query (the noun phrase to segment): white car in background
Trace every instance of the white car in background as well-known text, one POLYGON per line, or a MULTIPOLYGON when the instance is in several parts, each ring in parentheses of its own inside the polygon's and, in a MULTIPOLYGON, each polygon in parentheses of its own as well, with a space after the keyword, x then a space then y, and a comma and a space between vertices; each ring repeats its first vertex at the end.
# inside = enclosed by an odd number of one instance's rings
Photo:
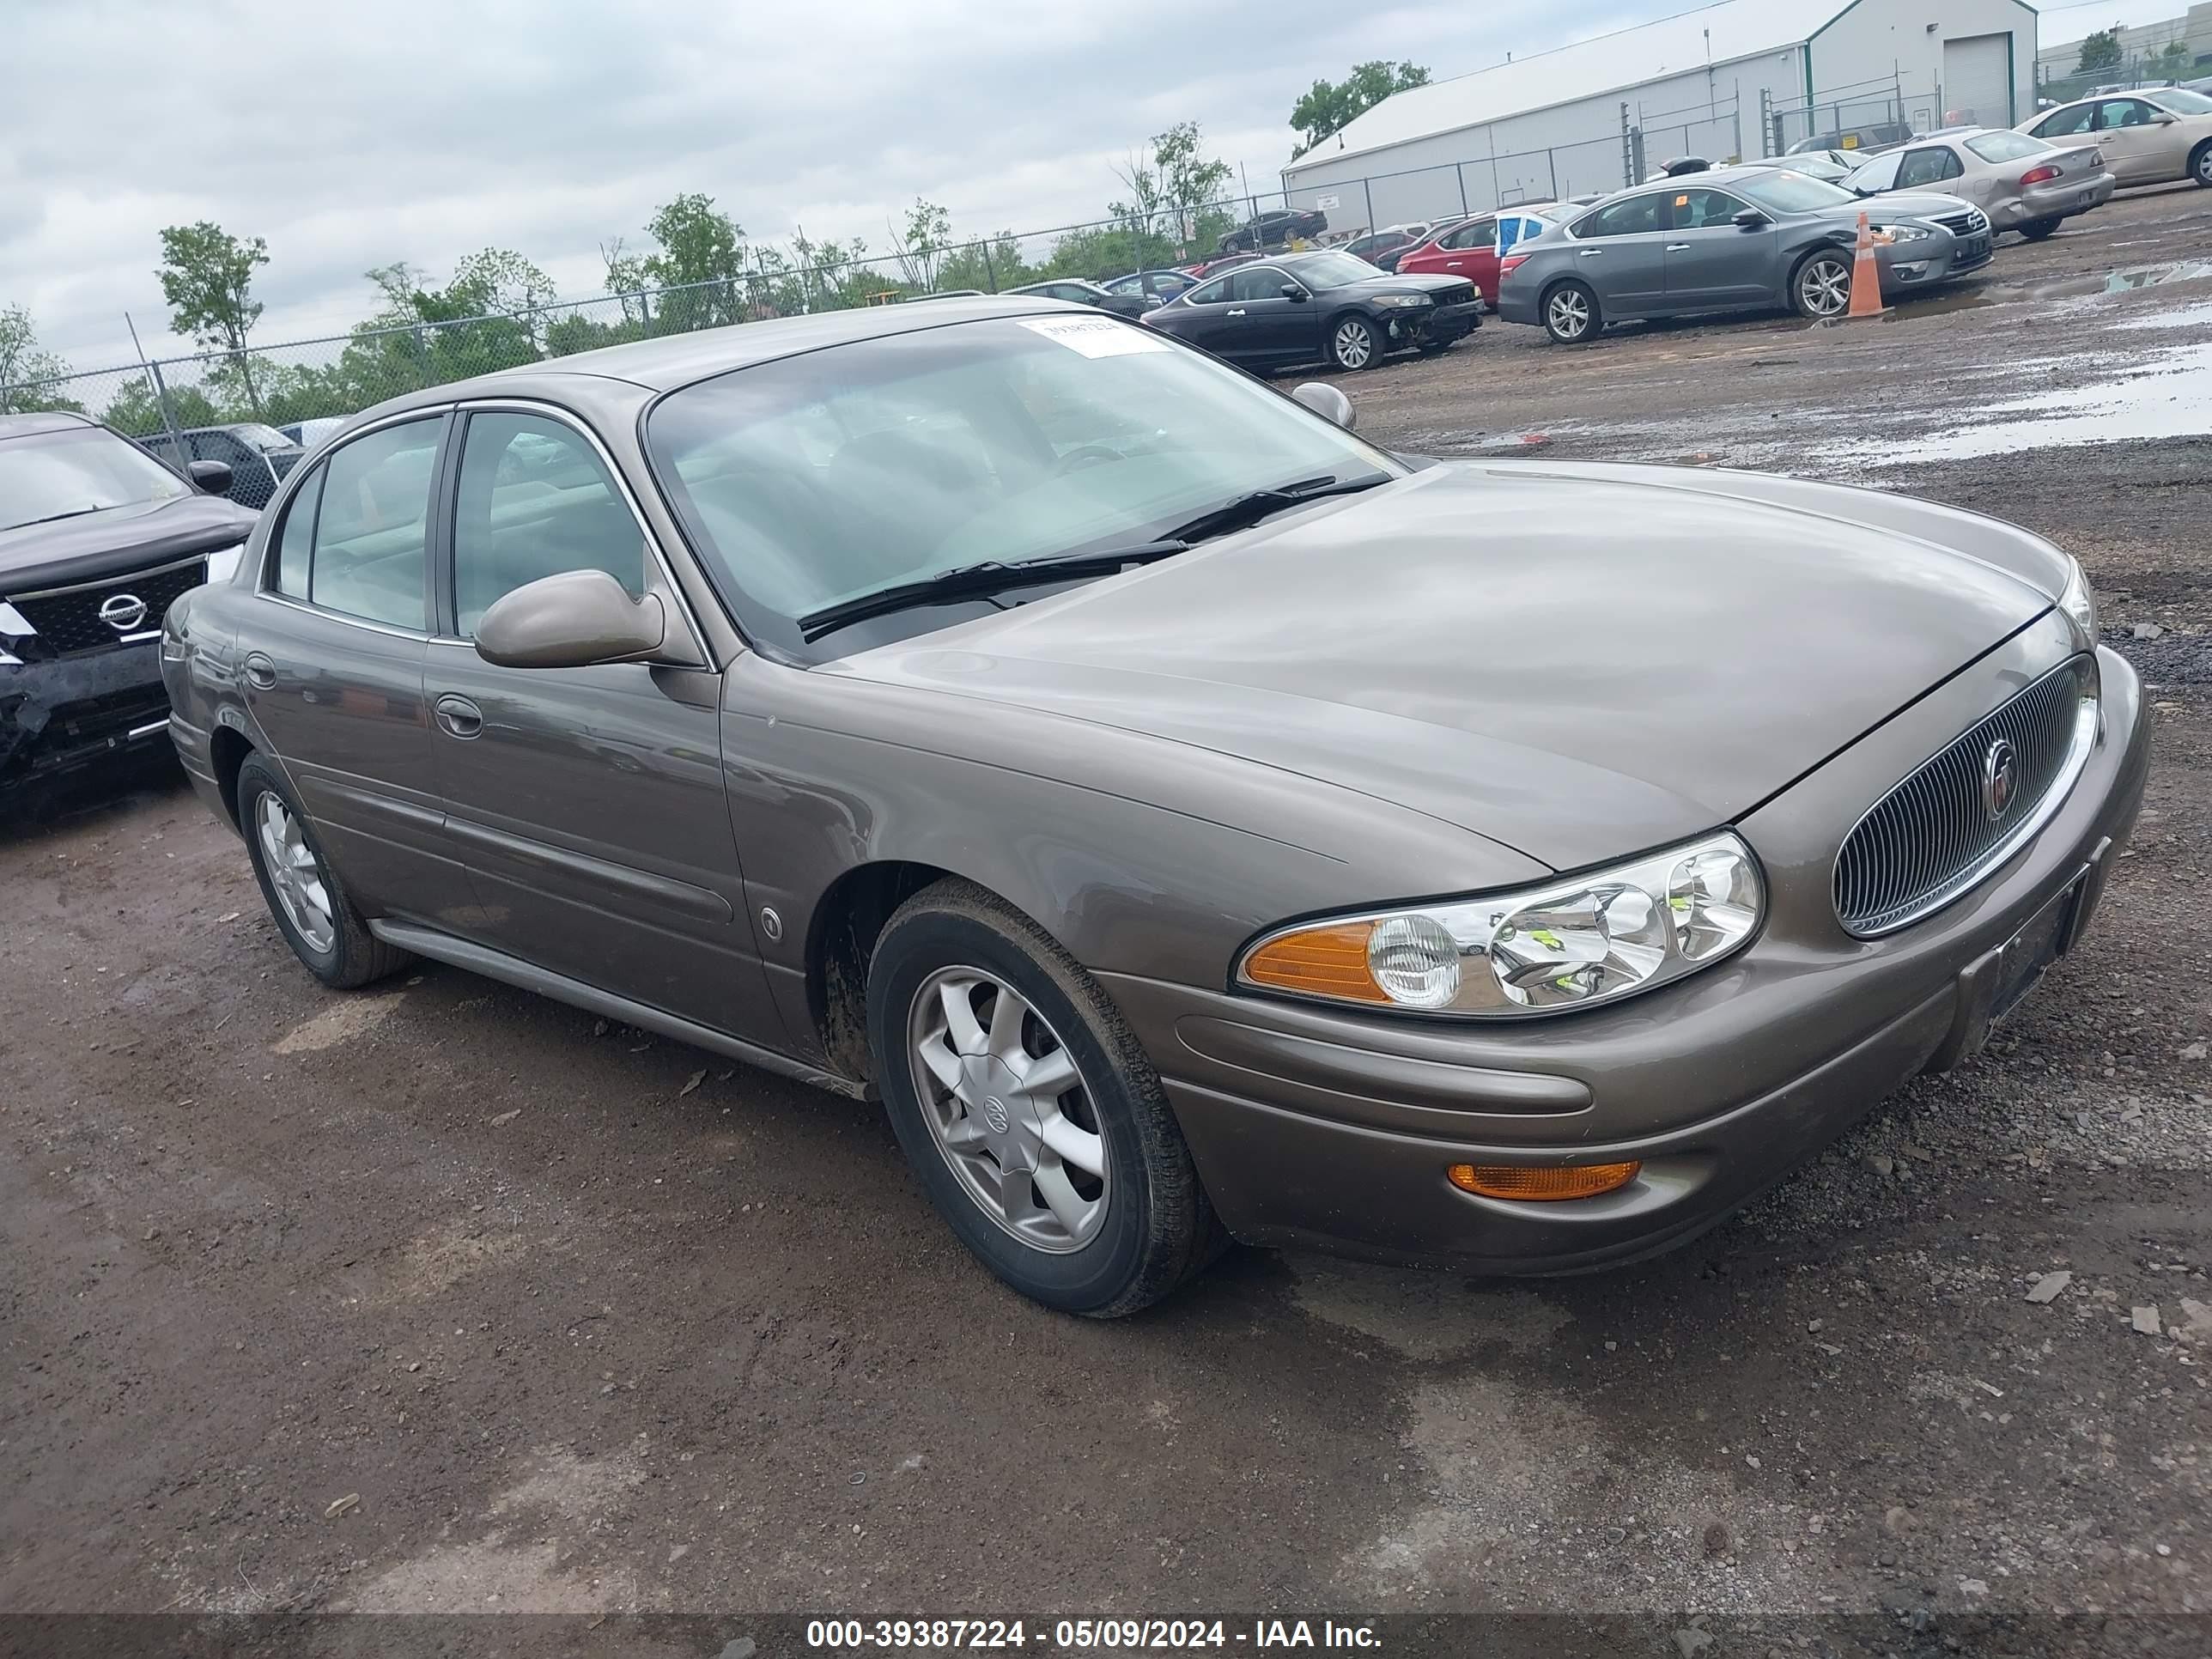
POLYGON ((2080 99, 2023 123, 2019 131, 2062 147, 2094 144, 2121 187, 2186 179, 2212 189, 2212 98, 2182 86, 2080 99))
POLYGON ((2048 237, 2068 217, 2091 210, 2111 199, 2117 182, 2094 143, 2065 149, 2011 129, 1959 128, 1931 134, 1868 160, 1844 180, 1845 186, 1863 198, 1896 191, 1938 191, 1970 201, 1986 213, 1993 231, 2015 230, 2032 240, 2048 237))

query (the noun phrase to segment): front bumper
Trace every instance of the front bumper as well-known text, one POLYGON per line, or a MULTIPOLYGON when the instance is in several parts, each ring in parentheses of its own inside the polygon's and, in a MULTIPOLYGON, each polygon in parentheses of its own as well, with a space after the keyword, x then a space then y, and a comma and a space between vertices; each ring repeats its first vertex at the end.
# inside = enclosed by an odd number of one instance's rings
POLYGON ((70 656, 0 664, 0 790, 47 781, 123 753, 167 748, 168 701, 161 678, 158 640, 70 656))
POLYGON ((1990 229, 1964 239, 1940 230, 1920 242, 1881 246, 1877 251, 1885 298, 1902 293, 1934 288, 1986 267, 1994 259, 1994 222, 1990 229))
POLYGON ((1742 822, 1776 884, 1765 937, 1740 956, 1679 984, 1588 1014, 1484 1029, 1381 1018, 1115 975, 1107 986, 1158 1066, 1212 1200, 1231 1232, 1251 1243, 1310 1245, 1372 1259, 1490 1272, 1544 1273, 1589 1269, 1658 1252, 1700 1233, 1780 1178, 1920 1071, 1957 1064, 1985 1037, 2005 945, 2078 881, 2069 940, 2087 921, 2137 812, 2148 757, 2138 680, 2124 659, 2100 652, 2105 727, 2085 771, 2051 823, 1996 873, 1936 916, 1882 939, 1854 940, 1811 914, 1825 898, 1836 832, 1823 841, 1808 825, 1853 822, 1840 803, 1878 796, 1901 752, 1932 753, 1983 713, 1956 683, 1924 700, 1864 744, 1742 822), (1504 1202, 1462 1193, 1445 1179, 1451 1164, 1550 1165, 1641 1159, 1638 1178, 1604 1197, 1558 1203, 1504 1202))
POLYGON ((1479 297, 1474 302, 1456 306, 1436 307, 1387 317, 1393 345, 1448 343, 1466 337, 1481 325, 1483 307, 1479 297))

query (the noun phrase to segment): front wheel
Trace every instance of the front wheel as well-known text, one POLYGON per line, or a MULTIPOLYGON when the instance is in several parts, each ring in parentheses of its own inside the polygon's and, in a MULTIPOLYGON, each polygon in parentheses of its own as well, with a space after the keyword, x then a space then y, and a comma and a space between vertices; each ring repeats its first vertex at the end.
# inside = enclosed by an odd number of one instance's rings
POLYGON ((867 988, 869 1035, 883 1098, 900 1143, 935 1206, 965 1245, 1010 1286, 1049 1308, 1101 1318, 1130 1314, 1168 1294, 1211 1258, 1222 1236, 1151 1061, 1101 988, 1052 939, 1012 908, 970 882, 948 878, 913 896, 888 921, 872 954, 867 988))
POLYGON ((1853 263, 1837 251, 1817 252, 1799 265, 1790 285, 1793 303, 1799 314, 1815 319, 1828 319, 1844 316, 1850 307, 1853 263))
POLYGON ((1559 283, 1545 296, 1542 319, 1549 337, 1558 344, 1580 344, 1595 337, 1603 326, 1601 312, 1595 290, 1577 280, 1559 283))
POLYGON ((1382 355, 1383 337, 1380 325, 1362 316, 1355 314, 1340 318, 1332 327, 1330 337, 1330 356, 1337 368, 1352 372, 1377 366, 1382 355))
POLYGON ((2189 175, 2197 186, 2212 188, 2212 140, 2202 143, 2193 151, 2190 159, 2189 175))
POLYGON ((2047 239, 2059 228, 2062 221, 2057 217, 2049 217, 2024 223, 2019 227, 2021 235, 2026 240, 2038 241, 2047 239))

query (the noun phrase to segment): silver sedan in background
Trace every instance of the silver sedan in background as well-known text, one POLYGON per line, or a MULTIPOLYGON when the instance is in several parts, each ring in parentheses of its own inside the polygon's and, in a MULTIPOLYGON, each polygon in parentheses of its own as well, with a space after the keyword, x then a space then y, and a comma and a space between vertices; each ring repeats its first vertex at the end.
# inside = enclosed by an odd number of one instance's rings
POLYGON ((2048 237, 2068 217, 2087 212, 2111 200, 2117 180, 2094 143, 2066 149, 2016 131, 1975 127, 1940 131, 1865 161, 1845 183, 1860 198, 1884 197, 1892 192, 1936 190, 1972 202, 1987 215, 1995 231, 2014 230, 2031 240, 2048 237))
MULTIPOLYGON (((1581 343, 1613 321, 1787 307, 1814 319, 1842 316, 1849 307, 1858 216, 1869 207, 1850 191, 1793 171, 1737 166, 1669 179, 1613 196, 1517 248, 1500 261, 1498 312, 1504 320, 1544 326, 1557 343, 1581 343)), ((1929 289, 1988 264, 1993 243, 1988 218, 1977 206, 1948 194, 1887 197, 1872 212, 1884 297, 1929 289)))

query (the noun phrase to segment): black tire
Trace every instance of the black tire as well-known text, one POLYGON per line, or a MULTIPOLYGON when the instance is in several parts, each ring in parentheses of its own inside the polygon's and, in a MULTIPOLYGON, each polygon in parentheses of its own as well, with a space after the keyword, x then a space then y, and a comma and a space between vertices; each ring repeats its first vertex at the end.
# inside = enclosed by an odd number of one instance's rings
POLYGON ((279 930, 303 964, 325 986, 343 989, 361 987, 391 975, 413 960, 408 952, 373 937, 326 856, 313 828, 278 769, 258 754, 247 756, 238 774, 235 794, 240 826, 261 892, 279 930), (302 932, 279 896, 260 830, 264 797, 272 797, 296 824, 330 904, 331 937, 327 948, 319 946, 302 932))
POLYGON ((1328 352, 1331 363, 1340 370, 1350 372, 1376 368, 1389 347, 1389 337, 1381 325, 1363 314, 1352 311, 1332 319, 1328 325, 1328 352), (1364 354, 1358 342, 1364 340, 1364 354))
POLYGON ((867 987, 868 1032, 882 1097, 902 1147, 936 1207, 968 1249, 1012 1288, 1048 1308, 1099 1319, 1129 1315, 1166 1296, 1214 1257, 1225 1242, 1152 1065, 1109 1000, 1073 957, 1021 913, 972 882, 948 878, 915 895, 892 915, 875 945, 867 987), (1057 1253, 1025 1243, 970 1192, 920 1097, 911 1031, 917 1000, 927 998, 935 975, 970 969, 1012 986, 1073 1058, 1107 1159, 1106 1207, 1095 1237, 1057 1253))
POLYGON ((2051 236, 2058 229, 2062 222, 2059 217, 2050 217, 2024 223, 2018 228, 2021 235, 2027 240, 2039 241, 2051 236))
POLYGON ((2212 188, 2212 140, 2199 144, 2191 155, 2189 162, 2189 175, 2193 183, 2201 187, 2212 188))
POLYGON ((1559 283, 1545 291, 1541 304, 1541 317, 1546 331, 1553 343, 1564 345, 1581 345, 1597 337, 1605 326, 1601 307, 1595 290, 1578 279, 1559 283))
POLYGON ((1852 253, 1833 247, 1819 247, 1809 253, 1791 270, 1789 289, 1790 306, 1797 314, 1815 320, 1832 320, 1847 315, 1855 259, 1852 253), (1840 298, 1832 310, 1825 309, 1807 294, 1808 276, 1816 265, 1841 269, 1840 298))

